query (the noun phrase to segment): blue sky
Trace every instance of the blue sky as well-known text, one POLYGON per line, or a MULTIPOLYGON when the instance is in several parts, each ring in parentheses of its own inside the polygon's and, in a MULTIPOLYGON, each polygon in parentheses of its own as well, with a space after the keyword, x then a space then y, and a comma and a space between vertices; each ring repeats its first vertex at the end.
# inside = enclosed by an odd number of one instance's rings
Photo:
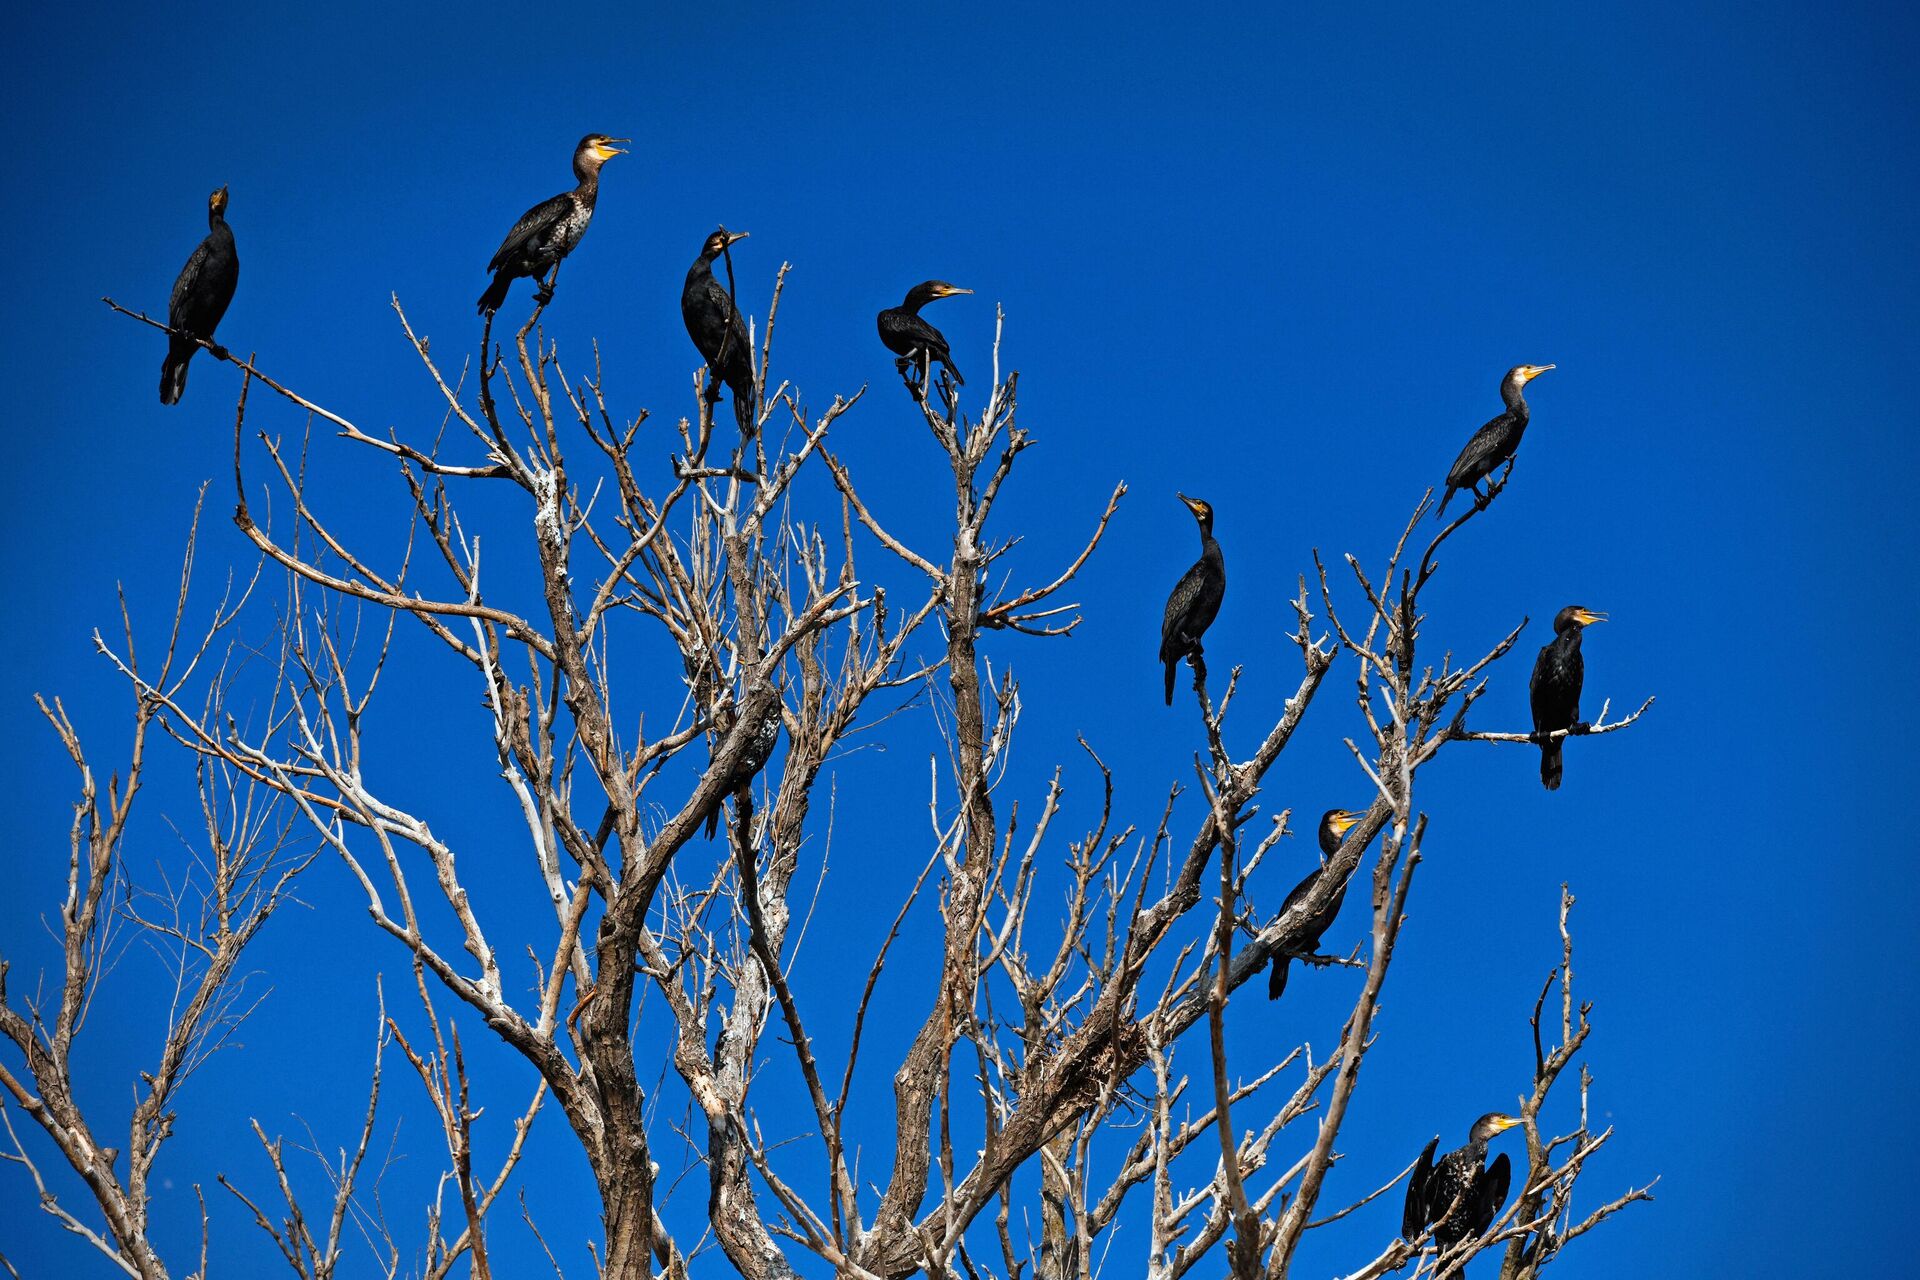
MULTIPOLYGON (((100 295, 156 310, 203 227, 205 192, 228 183, 244 274, 221 338, 363 427, 429 439, 440 417, 388 307, 396 293, 419 331, 466 350, 485 262, 514 215, 567 183, 568 150, 589 129, 630 136, 549 322, 577 364, 596 337, 621 408, 678 418, 694 362, 675 308, 681 275, 715 222, 753 231, 735 258, 754 313, 789 260, 775 365, 816 403, 873 384, 839 436, 855 472, 887 477, 881 516, 931 547, 946 516, 938 456, 895 385, 871 317, 928 275, 978 290, 937 308, 962 370, 985 383, 995 304, 1035 435, 1001 519, 1029 534, 1018 568, 1051 577, 1119 478, 1133 489, 1082 586, 1088 621, 1070 641, 993 641, 1028 690, 1018 759, 1035 797, 1057 760, 1083 803, 1094 793, 1072 738, 1084 732, 1114 767, 1132 820, 1151 825, 1167 782, 1189 778, 1195 725, 1161 707, 1153 655, 1163 594, 1195 551, 1176 487, 1213 501, 1232 581, 1208 654, 1247 665, 1241 734, 1295 682, 1285 600, 1314 547, 1380 560, 1422 487, 1439 480, 1511 363, 1548 362, 1513 489, 1450 550, 1430 598, 1429 644, 1484 648, 1524 615, 1536 620, 1475 716, 1481 727, 1523 727, 1526 671, 1553 610, 1575 600, 1613 613, 1587 644, 1589 703, 1661 700, 1633 733, 1571 745, 1563 791, 1543 793, 1529 751, 1461 746, 1423 775, 1430 850, 1328 1204, 1371 1190, 1425 1143, 1513 1100, 1531 1068, 1524 1014, 1557 952, 1556 887, 1574 885, 1581 991, 1595 1003, 1593 1108, 1618 1134, 1581 1185, 1590 1198, 1660 1174, 1659 1195, 1561 1259, 1556 1274, 1892 1274, 1907 1256, 1891 1228, 1915 1195, 1913 1111, 1895 1075, 1912 1055, 1914 840, 1902 832, 1904 663, 1879 660, 1910 628, 1916 324, 1914 15, 1896 6, 1528 6, 1029 11, 981 6, 916 18, 898 6, 517 14, 345 6, 293 16, 231 8, 35 7, 14 19, 0 97, 10 127, 0 206, 11 246, 10 453, 0 531, 13 622, 0 638, 5 882, 0 927, 16 990, 30 988, 63 875, 71 775, 30 694, 61 694, 102 761, 120 754, 125 698, 87 638, 113 622, 116 581, 150 634, 164 622, 195 488, 213 479, 200 580, 249 562, 227 516, 234 374, 201 359, 178 410, 156 404, 159 335, 105 311, 100 295)), ((243 1120, 337 1146, 360 1112, 376 971, 402 982, 403 959, 370 931, 338 864, 323 861, 259 950, 274 993, 244 1037, 189 1090, 157 1214, 185 1215, 191 1183, 266 1174, 243 1120)), ((926 731, 904 719, 839 764, 833 867, 795 977, 805 1000, 835 1010, 837 968, 863 967, 877 942, 869 891, 896 902, 923 859, 926 731)), ((372 730, 393 788, 432 799, 437 830, 486 849, 493 795, 473 694, 410 638, 372 730)), ((1264 797, 1312 813, 1366 796, 1340 739, 1359 729, 1342 666, 1264 797)), ((1237 1063, 1335 1038, 1352 984, 1334 970, 1297 976, 1286 1003, 1236 1009, 1237 1063)), ((398 486, 368 459, 322 437, 314 465, 343 529, 393 546, 398 486)), ((41 1214, 12 1166, 0 1167, 0 1250, 30 1275, 106 1273, 41 1214)), ((137 989, 104 1003, 83 1045, 87 1086, 112 1105, 155 1042, 137 989)), ((592 1190, 556 1114, 535 1133, 542 1229, 585 1237, 592 1190)), ((387 1204, 398 1215, 436 1151, 416 1082, 388 1080, 402 1150, 387 1204)), ((1392 1236, 1396 1215, 1380 1205, 1302 1255, 1314 1275, 1356 1266, 1392 1236)), ((154 777, 134 858, 178 857, 162 816, 192 817, 177 760, 154 777)), ((221 1205, 216 1245, 230 1272, 271 1262, 243 1216, 221 1205)), ((492 1233, 517 1275, 538 1253, 512 1212, 492 1233)), ((531 1086, 504 1055, 481 1068, 506 1107, 531 1086)), ((1299 840, 1265 892, 1270 910, 1311 854, 1299 840)), ((880 1073, 862 1138, 884 1144, 889 1110, 880 1073)), ((926 1002, 907 975, 886 998, 907 1018, 926 1002)), ((292 435, 300 421, 270 405, 257 425, 292 435)), ((681 1192, 683 1223, 705 1202, 697 1173, 681 1192)), ((475 503, 510 538, 521 512, 475 503)), ((483 887, 510 913, 516 880, 483 887)), ((1327 941, 1359 938, 1356 908, 1327 941)))

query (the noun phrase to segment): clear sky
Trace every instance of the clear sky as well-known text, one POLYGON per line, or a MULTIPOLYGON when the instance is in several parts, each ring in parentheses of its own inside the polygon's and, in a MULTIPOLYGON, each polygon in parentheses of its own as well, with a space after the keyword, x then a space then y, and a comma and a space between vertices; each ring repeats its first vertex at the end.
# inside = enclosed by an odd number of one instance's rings
MULTIPOLYGON (((1899 1079, 1914 1056, 1914 838, 1902 819, 1907 663, 1878 656, 1911 632, 1916 322, 1916 19, 1901 5, 1277 6, 1036 14, 1025 7, 727 6, 671 15, 547 5, 414 17, 401 6, 27 6, 8 23, 0 202, 9 253, 9 456, 0 524, 11 623, 0 633, 2 940, 28 990, 62 886, 72 776, 29 696, 62 694, 104 767, 122 752, 125 697, 87 638, 113 623, 117 580, 150 634, 164 622, 195 487, 212 479, 201 580, 248 561, 227 516, 234 373, 201 358, 179 409, 155 402, 161 340, 97 300, 158 309, 225 182, 244 273, 220 337, 363 426, 430 438, 439 416, 388 307, 397 293, 419 330, 464 351, 488 255, 521 209, 566 185, 569 148, 590 129, 635 139, 609 168, 593 230, 563 273, 549 331, 579 363, 598 337, 622 413, 685 414, 694 359, 675 308, 681 275, 716 221, 754 233, 736 252, 742 296, 760 316, 778 263, 792 261, 775 362, 815 403, 874 384, 841 433, 849 462, 887 480, 886 515, 931 546, 946 512, 935 453, 874 338, 872 313, 930 275, 979 291, 937 306, 962 370, 983 384, 997 303, 1032 449, 1003 513, 1030 534, 1022 569, 1050 575, 1122 477, 1133 489, 1083 584, 1087 624, 1067 642, 993 641, 1027 689, 1017 765, 1040 781, 1061 760, 1081 802, 1094 793, 1072 739, 1083 731, 1115 768, 1130 820, 1152 825, 1166 783, 1189 778, 1197 726, 1161 707, 1153 653, 1164 592, 1195 552, 1176 487, 1214 502, 1232 581, 1208 654, 1248 666, 1242 735, 1297 679, 1283 600, 1314 547, 1380 560, 1415 499, 1490 414, 1506 366, 1548 361, 1514 487, 1452 547, 1430 601, 1429 642, 1477 650, 1525 615, 1536 620, 1475 716, 1479 727, 1524 728, 1526 670, 1555 608, 1576 601, 1613 613, 1587 643, 1589 709, 1661 699, 1634 732, 1569 746, 1565 789, 1544 794, 1529 750, 1462 746, 1422 777, 1430 850, 1327 1205, 1370 1191, 1438 1131, 1450 1142, 1528 1083, 1527 1009, 1556 953, 1556 887, 1574 885, 1581 992, 1594 1001, 1594 1112, 1618 1133, 1582 1184, 1586 1204, 1659 1174, 1657 1197, 1556 1263, 1557 1276, 1893 1274, 1908 1264, 1915 1114, 1899 1079)), ((266 1179, 243 1117, 332 1150, 361 1109, 376 970, 400 982, 404 958, 368 926, 338 863, 321 862, 258 952, 273 993, 236 1048, 190 1087, 156 1207, 183 1259, 193 1182, 266 1179)), ((872 895, 896 902, 924 856, 925 730, 899 720, 838 766, 834 865, 795 976, 807 1001, 835 1009, 837 972, 873 954, 872 895)), ((375 706, 384 775, 484 866, 493 803, 474 692, 410 643, 375 706)), ((1343 665, 1262 799, 1308 812, 1366 799, 1340 738, 1358 730, 1343 665)), ((82 1042, 87 1086, 115 1106, 154 1045, 147 961, 136 952, 82 1042)), ((1236 1064, 1246 1070, 1303 1038, 1331 1046, 1354 984, 1331 970, 1300 975, 1282 1006, 1237 1005, 1236 1064)), ((581 1275, 593 1193, 557 1113, 536 1131, 530 1203, 581 1275)), ((23 1174, 0 1166, 0 1248, 29 1276, 109 1274, 32 1206, 23 1174)), ((372 461, 323 436, 315 462, 343 528, 393 545, 399 489, 372 461)), ((386 1207, 406 1240, 438 1140, 396 1058, 388 1118, 404 1117, 386 1207)), ((1357 1265, 1393 1236, 1398 1213, 1381 1203, 1308 1248, 1307 1274, 1357 1265)), ((135 865, 181 856, 161 817, 193 818, 176 760, 146 798, 135 865)), ((273 1257, 235 1205, 217 1203, 217 1272, 265 1275, 273 1257)), ((533 1240, 508 1209, 491 1232, 507 1275, 536 1274, 533 1240)), ((498 1054, 479 1067, 503 1112, 531 1083, 498 1054)), ((1300 840, 1261 894, 1270 911, 1311 854, 1300 840)), ((890 1111, 878 1073, 862 1140, 884 1143, 890 1111)), ((1116 1243, 1108 1275, 1138 1272, 1139 1220, 1116 1243)), ((696 1170, 672 1210, 684 1226, 706 1199, 696 1170)), ((1327 940, 1350 947, 1364 926, 1353 908, 1327 940)), ((268 406, 258 424, 297 434, 299 419, 268 406)), ((900 1017, 926 1007, 902 978, 900 1017)))

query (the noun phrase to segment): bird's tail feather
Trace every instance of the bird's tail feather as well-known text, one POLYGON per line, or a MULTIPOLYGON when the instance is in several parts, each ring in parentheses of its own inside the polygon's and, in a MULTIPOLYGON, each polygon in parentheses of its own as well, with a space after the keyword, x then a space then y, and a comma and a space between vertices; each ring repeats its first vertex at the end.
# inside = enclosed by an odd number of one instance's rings
POLYGON ((755 428, 755 397, 751 381, 729 384, 734 404, 734 413, 739 431, 746 436, 754 435, 755 428))
POLYGON ((1550 791, 1559 789, 1562 777, 1562 757, 1563 739, 1555 739, 1541 743, 1541 777, 1544 787, 1550 791))
POLYGON ((1291 957, 1284 954, 1276 954, 1272 959, 1268 980, 1267 997, 1271 1001, 1280 999, 1286 988, 1291 957))
POLYGON ((707 815, 705 831, 706 838, 713 839, 717 833, 719 819, 723 808, 723 801, 717 798, 707 815))
POLYGON ((179 402, 184 392, 187 376, 188 362, 194 348, 190 347, 184 354, 171 349, 163 362, 159 384, 160 401, 164 405, 173 405, 179 402))
POLYGON ((1165 704, 1170 707, 1173 702, 1173 695, 1178 661, 1177 657, 1170 656, 1165 658, 1165 704))
POLYGON ((950 359, 943 359, 942 362, 953 379, 956 386, 964 386, 965 379, 953 364, 950 359))
POLYGON ((1446 491, 1441 502, 1436 510, 1436 519, 1441 518, 1452 495, 1456 490, 1453 486, 1449 486, 1446 491))
POLYGON ((478 300, 478 313, 483 315, 498 310, 506 300, 511 281, 502 270, 496 273, 492 281, 478 300))

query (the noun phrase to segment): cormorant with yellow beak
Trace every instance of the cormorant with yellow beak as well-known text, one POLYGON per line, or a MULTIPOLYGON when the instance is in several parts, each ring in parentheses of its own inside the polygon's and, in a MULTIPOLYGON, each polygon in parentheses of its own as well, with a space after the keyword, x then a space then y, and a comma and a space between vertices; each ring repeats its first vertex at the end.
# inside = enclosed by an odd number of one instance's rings
POLYGON ((626 151, 615 144, 631 141, 596 133, 587 135, 578 143, 572 162, 577 188, 548 199, 528 210, 515 224, 488 265, 494 279, 477 301, 480 315, 496 312, 506 299, 511 281, 524 276, 536 280, 536 300, 541 306, 550 302, 560 262, 579 244, 592 217, 596 203, 600 168, 611 158, 626 151))
MULTIPOLYGON (((1530 702, 1536 736, 1560 730, 1582 733, 1588 728, 1579 718, 1579 705, 1584 679, 1584 664, 1581 648, 1583 627, 1606 620, 1606 615, 1578 606, 1566 606, 1555 616, 1555 639, 1540 650, 1530 682, 1530 702)), ((1541 779, 1547 790, 1557 790, 1561 784, 1563 738, 1541 738, 1541 779)))
POLYGON ((942 333, 919 316, 920 309, 928 302, 947 297, 971 294, 973 290, 958 287, 944 281, 930 280, 910 288, 901 306, 882 310, 877 317, 879 334, 884 344, 897 355, 896 368, 905 377, 910 364, 920 367, 920 385, 924 388, 935 360, 944 366, 956 385, 964 385, 964 379, 953 365, 948 344, 942 333))
POLYGON ((1480 499, 1478 484, 1515 453, 1529 421, 1530 411, 1522 390, 1531 380, 1557 366, 1520 365, 1510 369, 1501 382, 1501 395, 1506 410, 1481 427, 1458 455, 1447 476, 1447 489, 1435 517, 1443 513, 1454 491, 1460 488, 1471 488, 1476 499, 1480 499))
MULTIPOLYGON (((1510 1163, 1504 1152, 1489 1167, 1485 1162, 1489 1139, 1523 1122, 1509 1115, 1488 1112, 1473 1123, 1467 1144, 1446 1154, 1436 1165, 1432 1159, 1438 1139, 1429 1140, 1409 1178, 1402 1225, 1402 1238, 1412 1241, 1429 1225, 1434 1226, 1434 1238, 1443 1252, 1464 1240, 1484 1234, 1505 1203, 1510 1185, 1510 1163)), ((1464 1269, 1452 1273, 1464 1277, 1464 1269)))
POLYGON ((755 429, 756 411, 751 343, 747 328, 726 287, 716 281, 711 264, 733 243, 748 237, 748 231, 728 232, 723 226, 705 238, 701 252, 686 276, 681 303, 686 330, 708 365, 709 375, 705 396, 709 405, 719 402, 722 382, 732 392, 736 422, 743 435, 751 435, 755 429))
POLYGON ((1213 535, 1213 510, 1208 502, 1178 494, 1179 500, 1191 511, 1200 528, 1202 557, 1181 577, 1169 597, 1165 607, 1159 656, 1165 668, 1165 704, 1171 707, 1177 665, 1182 658, 1202 655, 1202 636, 1218 614, 1224 595, 1225 575, 1223 554, 1213 535))
MULTIPOLYGON (((1284 992, 1291 958, 1310 957, 1316 953, 1322 936, 1337 916, 1343 904, 1349 881, 1343 881, 1328 903, 1306 921, 1298 940, 1288 951, 1276 953, 1272 959, 1268 983, 1268 999, 1277 1001, 1284 992)), ((1318 843, 1324 861, 1291 890, 1281 907, 1278 917, 1283 917, 1299 902, 1304 900, 1327 869, 1325 861, 1337 853, 1346 832, 1359 822, 1364 814, 1330 808, 1322 817, 1318 830, 1318 843)))
POLYGON ((209 233, 192 253, 175 281, 169 301, 168 327, 176 332, 169 335, 169 349, 163 363, 159 386, 160 401, 165 405, 177 404, 185 389, 188 363, 199 347, 195 339, 211 340, 236 291, 239 268, 234 236, 224 217, 229 192, 224 185, 208 196, 209 233))

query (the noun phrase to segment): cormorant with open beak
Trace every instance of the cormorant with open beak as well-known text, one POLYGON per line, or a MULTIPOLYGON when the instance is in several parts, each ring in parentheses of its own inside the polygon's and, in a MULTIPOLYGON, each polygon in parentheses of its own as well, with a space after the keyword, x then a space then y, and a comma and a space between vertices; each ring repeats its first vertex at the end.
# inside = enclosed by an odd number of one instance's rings
POLYGON ((175 281, 169 300, 168 327, 176 332, 169 335, 169 348, 162 367, 159 386, 160 403, 167 405, 177 404, 185 389, 188 363, 199 347, 195 339, 212 340, 217 326, 227 310, 236 291, 239 268, 234 236, 224 217, 228 202, 228 188, 223 185, 208 196, 209 233, 192 253, 175 281))
MULTIPOLYGON (((1555 639, 1540 650, 1530 682, 1530 699, 1535 735, 1561 730, 1585 733, 1587 726, 1580 720, 1579 705, 1584 679, 1584 664, 1581 649, 1583 627, 1606 620, 1606 615, 1578 606, 1566 606, 1555 616, 1555 639)), ((1561 784, 1563 738, 1541 738, 1541 779, 1547 790, 1557 790, 1561 784)))
POLYGON ((973 290, 958 287, 943 281, 930 280, 910 288, 901 306, 886 309, 877 314, 878 330, 883 343, 898 356, 896 368, 904 378, 910 364, 919 366, 921 387, 930 378, 932 363, 937 360, 948 371, 956 385, 964 385, 964 379, 952 363, 948 344, 941 332, 922 319, 918 313, 927 302, 947 297, 971 294, 973 290))
POLYGON ((709 376, 705 394, 709 405, 718 403, 722 382, 732 392, 736 422, 743 435, 751 435, 755 428, 756 410, 751 342, 744 319, 740 316, 726 287, 715 280, 712 263, 733 244, 749 236, 748 231, 730 232, 722 227, 706 237, 700 253, 687 273, 681 301, 683 317, 688 333, 707 364, 709 376))
MULTIPOLYGON (((1438 1139, 1429 1140, 1410 1176, 1403 1215, 1402 1237, 1410 1241, 1432 1224, 1436 1241, 1443 1252, 1464 1240, 1484 1234, 1505 1203, 1510 1185, 1510 1163, 1504 1152, 1489 1166, 1485 1163, 1488 1144, 1493 1137, 1523 1122, 1502 1113, 1488 1113, 1473 1123, 1467 1144, 1446 1154, 1436 1165, 1432 1159, 1438 1139)), ((1453 1274, 1464 1277, 1464 1268, 1453 1274)))
POLYGON ((1501 383, 1501 395, 1506 410, 1478 430, 1457 457, 1447 476, 1447 489, 1435 517, 1443 513, 1454 491, 1460 488, 1470 488, 1477 499, 1481 498, 1478 484, 1515 453, 1529 421, 1530 411, 1522 390, 1531 380, 1557 366, 1518 365, 1507 372, 1501 383))
POLYGON ((600 168, 615 155, 626 153, 618 144, 631 141, 596 133, 585 136, 577 145, 572 162, 577 188, 548 199, 528 210, 515 224, 487 266, 494 278, 477 302, 480 315, 496 312, 506 299, 511 281, 524 276, 536 280, 536 302, 543 306, 551 301, 559 264, 579 244, 592 217, 596 203, 600 168))
MULTIPOLYGON (((1343 904, 1349 880, 1342 882, 1328 903, 1306 921, 1298 940, 1289 951, 1275 953, 1272 959, 1267 992, 1269 1000, 1278 1000, 1285 991, 1290 963, 1295 956, 1310 957, 1316 953, 1322 936, 1337 916, 1343 904)), ((1330 809, 1322 817, 1318 831, 1318 840, 1323 862, 1298 883, 1284 900, 1277 918, 1285 916, 1296 904, 1305 899, 1328 868, 1325 860, 1336 854, 1346 833, 1364 817, 1364 813, 1330 809)))
POLYGON ((1201 558, 1181 577, 1169 597, 1165 608, 1159 657, 1165 668, 1165 705, 1172 706, 1176 668, 1181 659, 1191 656, 1198 660, 1202 653, 1202 636, 1217 616, 1224 595, 1225 575, 1223 553, 1213 534, 1213 510, 1208 502, 1178 494, 1179 500, 1188 507, 1199 525, 1202 549, 1201 558))

